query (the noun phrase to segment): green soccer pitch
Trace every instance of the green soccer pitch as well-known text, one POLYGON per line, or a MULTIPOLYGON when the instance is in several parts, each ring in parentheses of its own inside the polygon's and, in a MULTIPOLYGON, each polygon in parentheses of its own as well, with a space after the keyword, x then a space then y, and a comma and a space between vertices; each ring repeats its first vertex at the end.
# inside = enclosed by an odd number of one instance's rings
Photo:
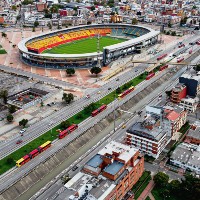
MULTIPOLYGON (((65 44, 60 45, 51 49, 48 49, 41 53, 59 54, 80 54, 97 52, 97 38, 92 37, 92 38, 83 39, 75 41, 65 44)), ((101 37, 100 40, 100 51, 104 50, 103 49, 103 47, 108 46, 126 41, 127 41, 126 39, 109 37, 101 37)))

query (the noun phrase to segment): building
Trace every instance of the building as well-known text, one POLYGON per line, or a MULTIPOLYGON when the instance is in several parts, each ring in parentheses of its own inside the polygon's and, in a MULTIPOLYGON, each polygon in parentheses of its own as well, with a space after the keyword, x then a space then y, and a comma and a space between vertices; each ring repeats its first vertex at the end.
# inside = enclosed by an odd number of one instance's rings
POLYGON ((195 145, 200 145, 200 122, 194 122, 196 123, 192 124, 188 132, 188 133, 185 138, 185 142, 188 143, 197 144, 195 145))
POLYGON ((194 112, 196 111, 198 104, 199 100, 196 96, 196 98, 190 98, 189 97, 181 99, 180 106, 182 107, 189 112, 193 113, 194 112))
POLYGON ((176 166, 184 169, 185 170, 190 170, 198 174, 200 174, 200 146, 192 144, 182 143, 180 144, 179 144, 173 152, 171 157, 170 159, 170 163, 176 166))
POLYGON ((171 107, 171 106, 160 107, 152 106, 146 106, 146 111, 147 115, 145 119, 135 123, 127 130, 126 137, 126 143, 139 149, 143 153, 153 157, 158 158, 160 154, 164 149, 176 132, 186 123, 187 111, 186 111, 178 106, 171 107))
POLYGON ((187 87, 183 84, 179 83, 172 89, 170 98, 171 102, 176 103, 177 103, 177 104, 181 102, 181 99, 186 97, 187 93, 187 87))
POLYGON ((57 197, 57 199, 68 200, 68 199, 73 200, 87 199, 88 200, 115 200, 122 199, 131 189, 141 176, 144 170, 144 158, 142 157, 137 149, 114 141, 112 141, 101 150, 84 165, 82 171, 76 174, 70 181, 65 184, 66 190, 57 197))
POLYGON ((169 130, 170 128, 171 136, 174 136, 175 133, 180 130, 181 127, 186 123, 187 117, 187 112, 184 108, 174 105, 176 106, 164 106, 163 109, 163 123, 169 130))
POLYGON ((191 96, 192 97, 196 97, 196 94, 197 96, 200 92, 200 76, 189 74, 184 74, 180 77, 179 78, 179 83, 184 83, 182 84, 186 85, 187 89, 187 95, 191 96))
POLYGON ((171 137, 168 135, 167 137, 167 130, 164 129, 160 124, 160 117, 157 115, 148 116, 143 122, 137 122, 135 123, 127 130, 126 135, 126 143, 131 146, 133 146, 137 148, 142 152, 146 154, 155 158, 158 158, 160 154, 166 146, 170 140, 171 137))

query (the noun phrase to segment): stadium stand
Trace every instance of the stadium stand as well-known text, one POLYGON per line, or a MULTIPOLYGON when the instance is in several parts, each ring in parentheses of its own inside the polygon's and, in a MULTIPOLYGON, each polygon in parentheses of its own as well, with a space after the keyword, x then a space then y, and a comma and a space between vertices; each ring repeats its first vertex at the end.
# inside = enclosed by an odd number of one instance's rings
POLYGON ((93 37, 96 35, 100 34, 102 36, 106 36, 106 35, 111 33, 111 29, 107 28, 103 29, 92 29, 79 31, 75 31, 66 33, 60 33, 59 35, 55 35, 51 37, 46 38, 26 44, 26 46, 28 49, 28 50, 36 53, 40 53, 49 48, 50 48, 69 42, 82 39, 84 38, 93 37))

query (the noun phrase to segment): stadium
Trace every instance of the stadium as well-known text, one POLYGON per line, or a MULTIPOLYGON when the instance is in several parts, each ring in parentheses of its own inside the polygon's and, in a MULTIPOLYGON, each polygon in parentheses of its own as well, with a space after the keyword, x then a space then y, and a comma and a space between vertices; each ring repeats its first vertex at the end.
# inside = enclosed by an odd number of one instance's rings
POLYGON ((107 66, 111 62, 127 55, 140 53, 143 48, 153 45, 158 41, 159 32, 146 27, 126 24, 98 24, 96 25, 90 25, 80 26, 54 31, 25 39, 18 44, 20 54, 20 58, 25 64, 37 67, 52 69, 82 68, 90 68, 99 64, 102 66, 107 66))

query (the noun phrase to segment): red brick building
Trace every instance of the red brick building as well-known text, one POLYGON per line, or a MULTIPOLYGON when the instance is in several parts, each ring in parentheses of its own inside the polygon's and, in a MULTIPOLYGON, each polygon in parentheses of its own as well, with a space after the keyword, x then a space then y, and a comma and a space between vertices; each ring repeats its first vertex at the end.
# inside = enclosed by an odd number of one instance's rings
MULTIPOLYGON (((71 191, 74 194, 70 196, 70 199, 74 200, 78 197, 80 198, 88 196, 89 198, 97 200, 97 199, 112 200, 120 200, 131 190, 133 186, 138 180, 141 176, 144 170, 144 159, 136 148, 127 145, 112 141, 101 150, 86 163, 83 167, 81 172, 80 172, 68 182, 65 186, 68 190, 68 194, 69 196, 71 191)), ((64 196, 67 197, 67 194, 64 196)))
POLYGON ((171 102, 175 103, 177 104, 181 102, 181 99, 186 97, 187 93, 187 87, 183 84, 178 83, 172 90, 171 96, 170 98, 171 102))

